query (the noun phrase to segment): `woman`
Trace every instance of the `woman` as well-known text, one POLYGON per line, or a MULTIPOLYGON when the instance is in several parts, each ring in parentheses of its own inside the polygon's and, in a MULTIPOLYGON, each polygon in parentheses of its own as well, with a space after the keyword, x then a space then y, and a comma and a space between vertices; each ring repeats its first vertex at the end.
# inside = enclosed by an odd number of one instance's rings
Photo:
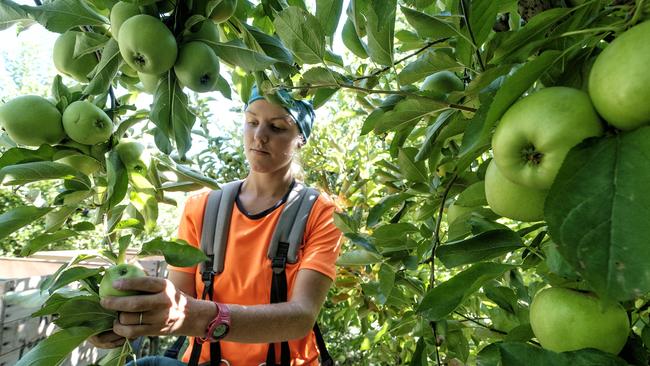
MULTIPOLYGON (((335 274, 335 262, 338 255, 341 234, 334 225, 332 216, 335 208, 331 201, 320 194, 309 215, 297 263, 286 267, 288 301, 269 305, 272 270, 267 254, 267 247, 285 201, 295 182, 291 167, 296 153, 309 137, 314 117, 313 109, 309 103, 293 100, 284 90, 281 95, 291 103, 289 108, 270 103, 254 88, 245 111, 244 140, 246 158, 250 167, 249 174, 240 186, 231 218, 224 272, 215 277, 212 300, 200 300, 204 288, 198 268, 170 268, 168 280, 150 277, 114 282, 115 289, 144 291, 146 295, 102 299, 102 307, 121 312, 112 331, 91 339, 97 347, 112 348, 124 343, 124 339, 145 335, 188 335, 214 341, 219 337, 222 357, 232 366, 260 365, 266 361, 270 344, 289 340, 291 365, 318 365, 318 354, 315 337, 311 331, 335 274), (210 338, 217 325, 228 323, 227 332, 210 338)), ((180 224, 178 236, 192 245, 199 246, 204 211, 208 192, 188 198, 180 224)), ((178 361, 160 358, 142 360, 137 365, 183 365, 178 361)), ((208 363, 210 359, 210 346, 203 346, 199 363, 208 363)), ((184 354, 183 361, 188 363, 192 346, 184 354)), ((279 350, 274 358, 280 363, 279 350)))

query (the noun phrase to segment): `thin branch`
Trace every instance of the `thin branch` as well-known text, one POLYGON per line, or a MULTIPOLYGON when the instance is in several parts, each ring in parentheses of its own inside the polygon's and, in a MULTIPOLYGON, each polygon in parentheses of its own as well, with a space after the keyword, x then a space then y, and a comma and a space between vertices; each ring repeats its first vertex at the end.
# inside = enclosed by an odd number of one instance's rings
POLYGON ((466 9, 465 2, 464 0, 460 0, 460 2, 463 14, 464 19, 467 26, 468 30, 472 43, 473 47, 474 45, 476 49, 476 53, 480 66, 481 66, 481 70, 485 70, 485 66, 480 53, 479 47, 480 46, 476 44, 476 41, 468 18, 466 9))
POLYGON ((454 311, 454 315, 455 314, 463 318, 468 321, 487 329, 493 332, 505 335, 509 334, 508 333, 504 331, 497 329, 487 325, 480 322, 476 319, 472 318, 457 311, 454 311))
POLYGON ((345 84, 317 84, 319 85, 299 86, 292 86, 278 85, 274 87, 277 89, 285 89, 289 90, 296 89, 302 89, 309 88, 307 89, 326 88, 343 88, 357 90, 369 94, 380 94, 401 95, 407 97, 411 97, 439 103, 444 108, 454 109, 472 112, 476 112, 477 108, 468 107, 463 105, 452 103, 446 103, 434 98, 400 90, 389 90, 369 89, 353 85, 345 84))
POLYGON ((423 47, 419 49, 413 53, 406 56, 396 61, 391 65, 378 70, 369 75, 365 75, 360 77, 354 78, 353 81, 358 81, 369 78, 377 76, 382 73, 387 71, 394 67, 394 66, 403 62, 410 58, 415 56, 421 53, 429 48, 434 45, 445 42, 445 41, 449 40, 449 37, 441 39, 435 41, 429 42, 423 47))
POLYGON ((439 348, 437 332, 436 329, 434 321, 429 323, 433 331, 434 337, 435 350, 437 365, 440 366, 442 365, 440 358, 439 352, 439 348))

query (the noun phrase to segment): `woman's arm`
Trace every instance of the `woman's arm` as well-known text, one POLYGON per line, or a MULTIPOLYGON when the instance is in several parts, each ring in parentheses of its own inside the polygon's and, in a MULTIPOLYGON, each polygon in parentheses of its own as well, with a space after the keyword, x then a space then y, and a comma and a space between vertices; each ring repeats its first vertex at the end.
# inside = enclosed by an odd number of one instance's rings
MULTIPOLYGON (((122 297, 108 297, 103 299, 101 303, 103 307, 121 312, 118 320, 114 325, 114 332, 124 337, 131 338, 143 335, 165 335, 169 334, 197 336, 204 336, 208 324, 216 315, 216 305, 211 301, 199 300, 188 295, 181 288, 190 291, 189 281, 194 284, 194 275, 175 271, 170 274, 170 280, 148 277, 117 281, 115 287, 121 290, 133 290, 146 292, 150 294, 122 297), (139 322, 142 314, 142 326, 139 322)), ((229 305, 231 312, 231 329, 225 340, 250 343, 268 343, 300 338, 304 337, 312 328, 332 282, 330 278, 316 271, 305 269, 299 271, 291 299, 285 303, 249 306, 229 305)))
POLYGON ((248 306, 236 305, 228 305, 231 312, 231 328, 224 340, 246 343, 270 343, 302 338, 307 335, 313 327, 332 282, 330 278, 316 271, 308 269, 303 269, 298 272, 291 299, 284 303, 248 306))

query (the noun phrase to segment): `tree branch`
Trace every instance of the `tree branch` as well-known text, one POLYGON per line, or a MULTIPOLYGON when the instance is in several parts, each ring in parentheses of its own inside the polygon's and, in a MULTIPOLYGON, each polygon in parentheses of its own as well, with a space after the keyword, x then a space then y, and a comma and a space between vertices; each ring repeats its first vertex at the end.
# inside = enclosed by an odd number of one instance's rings
POLYGON ((471 112, 476 112, 477 109, 454 103, 447 103, 434 98, 409 92, 398 90, 388 90, 370 89, 348 84, 320 84, 316 85, 291 86, 279 85, 275 86, 276 89, 285 89, 289 90, 298 89, 337 88, 343 88, 357 90, 369 94, 382 94, 399 95, 437 102, 444 108, 461 110, 471 112))
POLYGON ((467 12, 464 0, 460 0, 460 4, 462 9, 464 20, 468 30, 472 43, 473 47, 474 45, 476 49, 476 55, 478 59, 479 63, 481 67, 481 70, 485 70, 485 66, 480 53, 479 47, 480 46, 476 44, 476 42, 467 14, 467 12))
POLYGON ((419 49, 413 53, 406 56, 396 61, 391 65, 378 70, 369 75, 365 75, 360 77, 354 78, 353 81, 358 81, 369 78, 377 76, 382 73, 387 71, 394 67, 394 66, 403 62, 410 58, 415 56, 421 53, 429 48, 434 45, 448 41, 449 37, 441 39, 435 41, 429 42, 423 47, 419 49))

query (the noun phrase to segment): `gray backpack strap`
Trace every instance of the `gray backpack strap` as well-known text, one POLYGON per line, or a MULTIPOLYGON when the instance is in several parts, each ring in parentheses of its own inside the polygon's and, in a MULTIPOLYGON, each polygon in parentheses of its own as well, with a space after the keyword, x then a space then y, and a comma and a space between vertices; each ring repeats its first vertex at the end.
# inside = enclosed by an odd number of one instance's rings
POLYGON ((209 194, 203 216, 201 237, 200 246, 203 252, 208 256, 209 260, 200 264, 200 270, 202 274, 206 269, 206 264, 210 264, 210 268, 212 265, 214 252, 213 245, 215 233, 214 229, 216 225, 218 210, 222 195, 222 190, 212 190, 209 194))
POLYGON ((201 272, 204 272, 207 268, 211 266, 213 272, 217 274, 222 272, 224 267, 225 253, 228 236, 228 230, 234 203, 241 181, 235 181, 223 185, 221 190, 215 190, 210 192, 203 216, 203 221, 201 237, 201 248, 210 260, 201 264, 201 272))
POLYGON ((267 257, 273 260, 277 258, 279 254, 284 257, 284 253, 277 253, 281 243, 288 244, 288 249, 286 253, 286 261, 289 263, 296 263, 298 251, 302 242, 307 220, 312 208, 318 197, 319 193, 316 189, 308 187, 301 183, 296 183, 290 193, 275 229, 268 249, 267 257))

